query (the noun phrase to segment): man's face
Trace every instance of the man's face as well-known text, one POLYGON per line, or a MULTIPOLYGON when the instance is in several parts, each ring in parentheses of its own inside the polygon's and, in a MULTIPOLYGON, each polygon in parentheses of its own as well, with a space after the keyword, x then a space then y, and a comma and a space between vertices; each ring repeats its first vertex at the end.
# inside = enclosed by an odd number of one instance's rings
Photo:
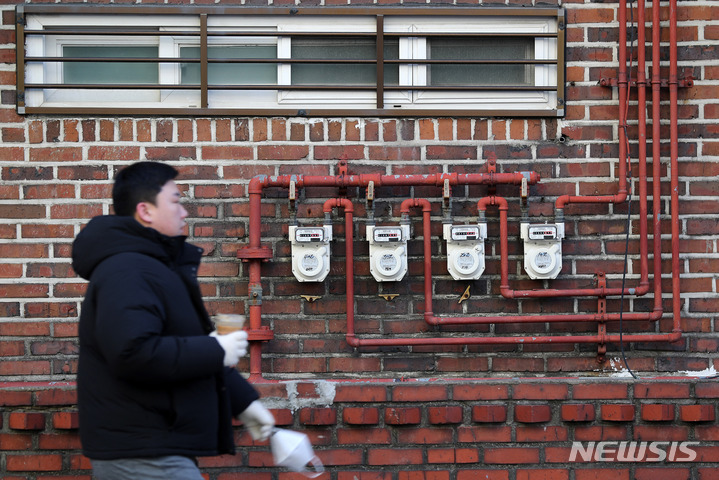
POLYGON ((146 207, 143 224, 150 227, 167 236, 178 236, 184 233, 186 224, 185 219, 188 213, 180 203, 181 197, 180 191, 173 180, 167 182, 157 196, 154 205, 148 202, 146 203, 146 207))

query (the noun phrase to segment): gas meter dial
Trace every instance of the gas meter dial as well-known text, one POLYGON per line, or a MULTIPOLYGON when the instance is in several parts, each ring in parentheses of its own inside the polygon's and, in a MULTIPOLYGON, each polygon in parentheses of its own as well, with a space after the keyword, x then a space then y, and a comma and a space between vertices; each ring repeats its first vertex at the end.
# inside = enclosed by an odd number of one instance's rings
POLYGON ((405 275, 407 271, 407 240, 409 236, 409 225, 375 227, 371 225, 367 225, 367 236, 369 243, 370 265, 370 271, 377 282, 400 281, 405 275))
POLYGON ((522 223, 520 233, 524 243, 524 268, 531 279, 555 279, 562 269, 562 255, 561 242, 564 236, 564 223, 548 224, 536 224, 522 223))
POLYGON ((452 277, 456 280, 474 280, 480 278, 485 268, 484 247, 484 240, 486 236, 486 224, 470 225, 456 225, 444 224, 443 233, 447 248, 447 268, 452 277))
POLYGON ((327 277, 330 267, 330 248, 329 244, 332 239, 332 225, 325 225, 320 227, 308 227, 290 226, 289 231, 292 253, 292 271, 298 281, 303 282, 321 282, 327 277))

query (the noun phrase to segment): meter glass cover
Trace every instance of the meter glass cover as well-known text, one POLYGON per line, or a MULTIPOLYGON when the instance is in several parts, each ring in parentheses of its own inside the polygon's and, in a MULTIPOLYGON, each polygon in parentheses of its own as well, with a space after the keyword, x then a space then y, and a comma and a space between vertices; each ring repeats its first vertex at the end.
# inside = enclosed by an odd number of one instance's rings
POLYGON ((301 228, 297 228, 295 232, 295 240, 298 242, 320 242, 324 240, 324 230, 319 227, 303 227, 301 228))
POLYGON ((460 253, 456 260, 456 264, 459 269, 460 270, 465 272, 469 271, 473 271, 475 269, 476 259, 472 252, 465 252, 460 253))
POLYGON ((545 270, 551 267, 552 263, 552 257, 549 252, 545 251, 539 251, 535 257, 534 262, 537 268, 541 270, 545 270))
POLYGON ((398 242, 402 240, 402 231, 400 227, 378 227, 373 230, 373 234, 374 242, 398 242))
POLYGON ((479 238, 479 226, 452 226, 451 231, 451 239, 454 241, 471 240, 475 240, 479 238))
POLYGON ((398 268, 398 260, 396 256, 392 253, 385 253, 387 254, 382 254, 379 260, 379 266, 385 273, 392 272, 398 268))
POLYGON ((306 253, 301 259, 301 268, 303 272, 307 275, 311 275, 319 270, 320 262, 319 258, 313 253, 306 253))

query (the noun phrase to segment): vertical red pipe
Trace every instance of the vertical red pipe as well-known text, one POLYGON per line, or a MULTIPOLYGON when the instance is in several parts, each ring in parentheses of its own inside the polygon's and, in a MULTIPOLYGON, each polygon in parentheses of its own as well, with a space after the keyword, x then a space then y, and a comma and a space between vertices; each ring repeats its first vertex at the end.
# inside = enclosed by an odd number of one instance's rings
MULTIPOLYGON (((253 177, 248 187, 250 212, 249 217, 249 248, 261 248, 261 203, 262 193, 266 177, 253 177)), ((253 292, 261 291, 261 259, 249 259, 248 264, 248 295, 250 299, 249 314, 249 330, 259 330, 261 326, 261 303, 252 301, 253 292)), ((262 342, 250 342, 249 348, 250 360, 250 381, 262 379, 261 358, 262 342)))
MULTIPOLYGON (((638 109, 638 141, 640 216, 639 228, 640 244, 640 268, 642 272, 648 272, 648 267, 647 200, 647 134, 646 69, 646 39, 645 0, 638 0, 638 32, 637 51, 638 55, 637 74, 638 109)), ((648 276, 643 277, 641 286, 648 291, 649 283, 648 276)))
POLYGON ((660 105, 661 97, 660 91, 661 87, 661 31, 660 0, 653 0, 652 7, 652 131, 652 161, 653 179, 652 190, 654 255, 653 264, 655 285, 654 298, 654 312, 663 312, 661 278, 662 267, 661 256, 661 121, 661 109, 660 105))
POLYGON ((670 0, 670 30, 669 34, 670 46, 670 62, 669 79, 670 101, 670 157, 671 179, 670 184, 671 188, 672 250, 672 285, 673 307, 673 332, 680 332, 681 301, 679 244, 680 240, 679 213, 678 207, 679 203, 678 162, 678 95, 677 50, 677 0, 670 0))
MULTIPOLYGON (((425 199, 410 198, 403 201, 400 210, 403 219, 409 216, 410 209, 414 207, 422 207, 423 221, 423 241, 424 281, 425 311, 424 313, 425 321, 433 317, 432 296, 432 278, 431 263, 432 259, 431 252, 431 205, 429 201, 425 199)), ((408 217, 405 221, 409 222, 408 217)))
POLYGON ((354 280, 353 263, 354 259, 353 246, 353 206, 351 201, 345 198, 337 198, 333 199, 328 199, 323 206, 323 212, 327 214, 331 213, 333 208, 338 207, 344 208, 345 216, 345 251, 346 259, 345 263, 346 267, 346 308, 347 342, 352 346, 357 346, 354 341, 354 280), (351 337, 348 332, 352 332, 351 337))

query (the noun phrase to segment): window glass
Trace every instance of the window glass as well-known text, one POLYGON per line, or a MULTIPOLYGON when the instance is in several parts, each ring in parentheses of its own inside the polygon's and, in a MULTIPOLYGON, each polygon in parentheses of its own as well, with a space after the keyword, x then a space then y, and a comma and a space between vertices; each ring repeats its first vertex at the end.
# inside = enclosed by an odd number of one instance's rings
MULTIPOLYGON (((212 85, 236 85, 277 84, 277 65, 273 63, 209 63, 208 68, 208 82, 212 85)), ((234 45, 230 46, 208 46, 208 59, 249 59, 253 58, 270 59, 277 59, 277 45, 234 45)), ((200 63, 181 63, 181 84, 200 85, 200 63)), ((180 58, 187 59, 200 59, 200 46, 187 46, 180 49, 180 58)))
MULTIPOLYGON (((376 44, 374 39, 364 38, 346 38, 334 37, 317 37, 297 38, 292 40, 291 55, 292 59, 315 59, 376 60, 376 44)), ((292 85, 309 85, 318 84, 341 85, 375 85, 377 77, 376 63, 371 64, 333 63, 324 64, 296 63, 292 65, 292 85)), ((384 80, 386 84, 397 85, 399 81, 399 65, 384 65, 384 80)), ((399 59, 399 40, 391 40, 384 43, 384 59, 399 59)))
MULTIPOLYGON (((99 62, 65 62, 63 69, 63 82, 70 84, 133 84, 137 83, 150 84, 157 84, 159 77, 157 64, 152 62, 147 63, 135 62, 99 62)), ((63 47, 63 57, 78 58, 158 58, 158 46, 71 46, 67 45, 63 47)))
MULTIPOLYGON (((482 60, 531 60, 534 56, 534 38, 429 38, 427 42, 427 57, 433 60, 463 61, 482 60)), ((429 84, 435 86, 461 85, 474 86, 519 85, 530 85, 534 83, 534 66, 518 64, 465 64, 461 65, 443 64, 433 64, 428 67, 429 84)))

